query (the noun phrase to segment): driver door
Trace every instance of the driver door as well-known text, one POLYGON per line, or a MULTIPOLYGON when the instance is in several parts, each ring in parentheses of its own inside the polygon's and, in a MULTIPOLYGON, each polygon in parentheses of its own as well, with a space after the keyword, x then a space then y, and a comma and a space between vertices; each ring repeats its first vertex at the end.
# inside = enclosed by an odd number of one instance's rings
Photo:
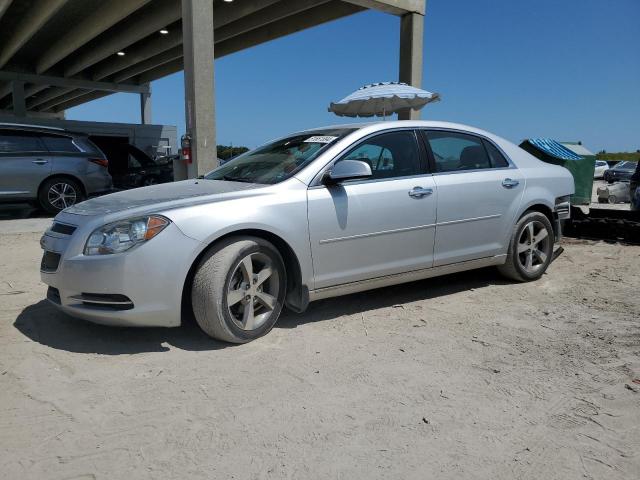
POLYGON ((426 162, 414 130, 398 130, 376 135, 363 140, 336 162, 346 159, 364 161, 370 164, 373 175, 370 179, 346 181, 337 185, 318 185, 308 189, 308 218, 315 279, 315 289, 431 267, 433 262, 437 191, 432 176, 426 173, 426 162))

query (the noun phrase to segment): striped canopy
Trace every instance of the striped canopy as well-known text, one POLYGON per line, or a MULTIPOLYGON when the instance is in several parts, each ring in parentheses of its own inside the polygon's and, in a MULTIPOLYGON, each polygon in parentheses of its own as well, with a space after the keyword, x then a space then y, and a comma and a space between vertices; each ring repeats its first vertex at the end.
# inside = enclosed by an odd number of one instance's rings
POLYGON ((410 86, 405 83, 391 82, 383 82, 364 86, 338 102, 330 104, 328 111, 332 112, 339 116, 358 117, 386 116, 408 108, 418 110, 422 108, 428 103, 440 100, 440 95, 410 86))
POLYGON ((564 160, 582 160, 583 158, 555 140, 546 138, 531 138, 526 140, 528 142, 539 150, 557 159, 564 160))

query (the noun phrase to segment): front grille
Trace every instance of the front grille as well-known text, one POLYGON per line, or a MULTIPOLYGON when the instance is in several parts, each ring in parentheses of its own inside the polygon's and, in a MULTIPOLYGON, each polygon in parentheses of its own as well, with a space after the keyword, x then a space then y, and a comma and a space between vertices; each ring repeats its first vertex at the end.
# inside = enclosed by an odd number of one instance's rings
POLYGON ((70 298, 81 301, 84 306, 96 308, 104 310, 104 309, 111 310, 126 310, 133 309, 134 305, 131 299, 124 295, 120 294, 109 294, 87 293, 82 292, 80 295, 76 295, 70 298))
POLYGON ((60 294, 58 289, 50 286, 47 291, 47 299, 56 304, 60 305, 61 303, 60 294))
POLYGON ((70 225, 65 224, 56 222, 54 222, 51 228, 52 233, 53 232, 58 233, 65 235, 72 235, 75 231, 77 227, 70 225))
POLYGON ((41 263, 41 267, 40 267, 43 272, 55 272, 57 269, 60 261, 61 255, 57 253, 53 252, 45 251, 42 258, 41 263))

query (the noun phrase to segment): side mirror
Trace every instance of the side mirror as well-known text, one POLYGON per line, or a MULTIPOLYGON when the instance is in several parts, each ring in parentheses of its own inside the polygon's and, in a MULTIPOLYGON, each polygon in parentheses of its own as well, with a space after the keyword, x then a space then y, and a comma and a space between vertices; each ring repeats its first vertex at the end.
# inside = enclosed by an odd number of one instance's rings
POLYGON ((347 180, 371 178, 372 174, 370 165, 366 162, 359 160, 343 160, 336 163, 331 170, 326 173, 324 179, 324 184, 336 184, 347 180))

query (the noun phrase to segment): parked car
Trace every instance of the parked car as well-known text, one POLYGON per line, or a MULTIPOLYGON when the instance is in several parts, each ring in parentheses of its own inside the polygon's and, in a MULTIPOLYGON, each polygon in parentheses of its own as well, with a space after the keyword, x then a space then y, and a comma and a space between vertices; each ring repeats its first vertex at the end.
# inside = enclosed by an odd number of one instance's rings
POLYGON ((606 203, 613 204, 629 202, 630 199, 629 184, 625 182, 617 182, 607 185, 598 187, 597 190, 598 203, 606 203))
POLYGON ((594 177, 596 179, 601 179, 609 168, 609 166, 607 162, 602 160, 596 160, 595 162, 594 177))
POLYGON ((560 234, 560 221, 569 217, 569 197, 574 191, 573 177, 565 168, 543 163, 515 145, 491 133, 461 125, 439 122, 403 121, 327 128, 296 133, 241 155, 201 178, 120 192, 81 203, 59 213, 40 241, 44 251, 41 269, 49 300, 70 315, 108 325, 179 326, 183 308, 192 310, 199 325, 211 337, 241 344, 268 333, 285 307, 302 313, 310 301, 481 267, 496 266, 507 277, 519 282, 540 279, 554 257, 554 242, 560 234))
POLYGON ((622 161, 617 163, 612 167, 605 171, 603 176, 605 181, 612 183, 616 181, 629 181, 635 170, 638 162, 628 161, 622 161))
POLYGON ((640 169, 640 162, 637 162, 636 168, 630 180, 630 184, 629 184, 631 204, 631 210, 640 210, 640 187, 640 169))
POLYGON ((31 202, 51 213, 56 213, 85 199, 90 196, 112 190, 112 179, 108 172, 108 161, 99 148, 89 140, 85 134, 66 131, 62 129, 10 124, 0 124, 0 202, 9 203, 31 202))
POLYGON ((110 171, 113 178, 114 187, 125 189, 164 183, 173 181, 173 157, 161 157, 155 160, 138 148, 130 144, 121 144, 115 146, 116 153, 119 158, 126 159, 126 163, 122 162, 110 162, 111 167, 110 171))

